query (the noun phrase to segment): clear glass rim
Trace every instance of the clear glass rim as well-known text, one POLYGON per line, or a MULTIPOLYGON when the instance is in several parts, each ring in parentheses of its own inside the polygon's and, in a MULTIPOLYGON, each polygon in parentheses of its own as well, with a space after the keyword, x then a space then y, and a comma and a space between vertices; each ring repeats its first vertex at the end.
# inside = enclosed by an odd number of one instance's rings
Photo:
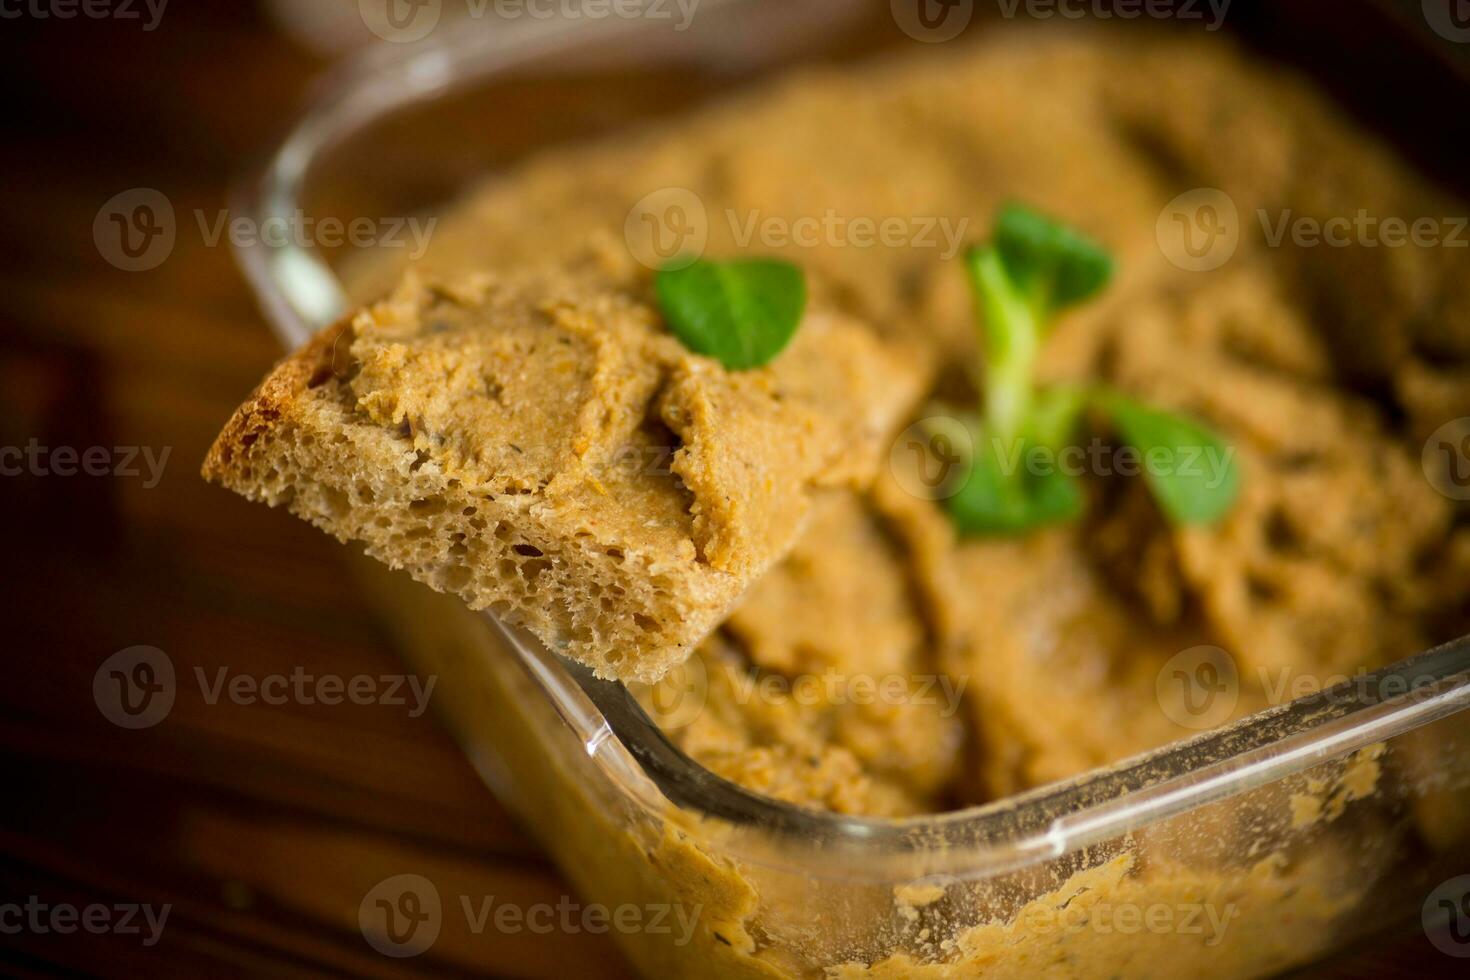
MULTIPOLYGON (((710 772, 685 756, 648 720, 624 687, 589 699, 594 681, 526 635, 487 616, 610 783, 652 818, 666 819, 671 805, 688 815, 755 832, 726 841, 726 852, 752 863, 788 867, 808 875, 880 882, 938 875, 961 880, 1004 874, 1121 837, 1151 824, 1296 774, 1470 708, 1470 636, 1326 691, 1266 710, 1239 722, 1069 780, 981 806, 908 819, 857 818, 799 808, 759 796, 710 772), (773 843, 815 851, 837 860, 800 864, 773 843), (1409 692, 1393 698, 1372 695, 1408 683, 1409 692)), ((264 165, 238 184, 232 206, 264 228, 268 219, 287 220, 299 210, 310 170, 331 147, 385 116, 475 84, 534 58, 637 29, 638 21, 531 21, 504 30, 451 29, 430 44, 372 49, 332 72, 264 165)), ((283 347, 291 351, 348 311, 347 293, 328 263, 310 248, 262 240, 236 245, 235 257, 283 347)), ((705 7, 738 7, 743 18, 756 16, 753 0, 703 0, 705 7)))

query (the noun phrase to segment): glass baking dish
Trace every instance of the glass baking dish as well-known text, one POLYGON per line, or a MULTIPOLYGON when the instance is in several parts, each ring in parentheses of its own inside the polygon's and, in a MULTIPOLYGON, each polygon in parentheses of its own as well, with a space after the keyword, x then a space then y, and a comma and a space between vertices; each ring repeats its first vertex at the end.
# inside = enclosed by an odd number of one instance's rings
MULTIPOLYGON (((1437 916, 1445 882, 1470 870, 1470 645, 1459 641, 1361 679, 1101 771, 977 808, 907 820, 862 819, 800 809, 759 797, 703 769, 675 750, 620 688, 590 699, 571 666, 534 643, 366 558, 353 566, 393 625, 415 670, 439 676, 436 704, 486 781, 532 828, 588 902, 673 908, 698 922, 691 939, 663 929, 615 931, 630 959, 647 976, 1170 976, 1263 976, 1311 962, 1420 915, 1437 916)), ((242 186, 234 207, 262 228, 308 215, 434 215, 473 181, 551 143, 590 137, 695 106, 749 78, 814 58, 851 58, 894 43, 886 5, 823 0, 798 4, 706 0, 687 31, 635 19, 518 20, 443 27, 421 43, 380 45, 331 75, 264 169, 242 186), (492 106, 497 120, 524 119, 515 126, 474 126, 492 106)), ((283 345, 290 349, 384 287, 346 246, 335 250, 280 238, 242 246, 239 259, 283 345)))

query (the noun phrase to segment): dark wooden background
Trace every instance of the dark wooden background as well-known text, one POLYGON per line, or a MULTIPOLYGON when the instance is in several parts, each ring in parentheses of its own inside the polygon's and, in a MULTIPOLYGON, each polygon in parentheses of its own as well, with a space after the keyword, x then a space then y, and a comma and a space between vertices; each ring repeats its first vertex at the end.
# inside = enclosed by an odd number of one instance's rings
MULTIPOLYGON (((348 581, 339 545, 301 523, 203 484, 196 468, 218 427, 279 353, 224 245, 207 245, 185 214, 222 209, 229 180, 280 132, 324 58, 287 37, 253 3, 174 0, 155 32, 122 20, 0 19, 0 91, 5 93, 0 237, 0 446, 143 446, 171 452, 160 484, 146 489, 143 477, 0 477, 5 664, 0 691, 0 902, 172 904, 161 942, 148 949, 138 936, 0 932, 0 972, 15 974, 200 975, 313 973, 613 977, 627 974, 610 939, 586 933, 445 933, 426 955, 401 962, 373 952, 357 929, 357 907, 370 887, 392 874, 422 873, 452 893, 553 905, 568 887, 477 779, 430 714, 412 719, 401 706, 208 704, 193 679, 193 668, 251 673, 380 674, 401 671, 386 630, 348 581), (141 643, 166 650, 180 674, 178 700, 165 722, 131 732, 108 723, 92 699, 92 676, 111 653, 141 643), (105 200, 135 186, 162 190, 181 216, 176 250, 157 270, 127 274, 106 263, 92 239, 93 220, 105 200)), ((1332 976, 1420 976, 1457 966, 1412 935, 1401 946, 1337 964, 1332 976)))
POLYGON ((398 707, 207 704, 192 670, 353 675, 402 672, 386 631, 346 578, 339 545, 305 525, 202 483, 197 468, 214 433, 279 353, 224 245, 208 246, 188 214, 224 208, 228 184, 288 121, 324 60, 286 37, 251 3, 174 0, 154 32, 120 20, 0 20, 6 134, 0 149, 4 204, 0 220, 0 445, 168 447, 170 455, 159 486, 145 490, 143 477, 0 478, 6 665, 0 684, 0 901, 173 903, 161 942, 152 948, 122 936, 0 934, 6 972, 73 972, 116 975, 331 972, 373 975, 470 973, 512 976, 621 976, 626 974, 608 937, 586 934, 443 934, 430 953, 396 962, 370 949, 357 928, 357 906, 371 886, 394 873, 419 873, 464 893, 524 904, 555 901, 568 890, 527 834, 512 823, 429 713, 415 720, 398 707), (179 698, 167 719, 152 730, 125 731, 107 722, 92 699, 92 675, 110 653, 141 643, 167 651, 179 674, 179 698), (179 217, 176 250, 156 271, 123 273, 104 261, 93 241, 93 217, 111 196, 139 186, 167 194, 179 217))

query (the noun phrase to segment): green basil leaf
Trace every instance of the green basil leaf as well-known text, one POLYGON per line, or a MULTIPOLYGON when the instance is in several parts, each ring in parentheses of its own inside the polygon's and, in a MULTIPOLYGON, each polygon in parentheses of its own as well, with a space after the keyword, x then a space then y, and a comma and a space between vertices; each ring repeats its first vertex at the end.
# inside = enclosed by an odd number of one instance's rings
POLYGON ((766 365, 784 350, 800 325, 808 297, 803 272, 791 263, 778 260, 756 259, 721 262, 701 259, 680 268, 666 268, 656 276, 655 291, 670 329, 689 350, 714 358, 730 370, 745 370, 766 365))
POLYGON ((1102 393, 1096 401, 1110 416, 1123 439, 1140 453, 1144 476, 1166 516, 1176 524, 1211 524, 1229 512, 1239 495, 1241 476, 1234 450, 1219 435, 1193 419, 1153 407, 1113 393, 1102 393))
POLYGON ((1018 204, 1008 204, 997 215, 994 243, 1013 281, 1032 301, 1044 320, 1052 313, 1092 297, 1107 285, 1115 271, 1112 257, 1102 245, 1059 222, 1018 204))
MULTIPOLYGON (((1011 535, 1075 520, 1081 516, 1085 503, 1081 490, 1073 479, 1054 469, 1041 473, 1032 473, 1023 468, 1017 473, 988 446, 977 452, 965 483, 959 491, 945 503, 958 532, 965 535, 1011 535)), ((1028 444, 1023 443, 1013 465, 1021 466, 1028 444)))

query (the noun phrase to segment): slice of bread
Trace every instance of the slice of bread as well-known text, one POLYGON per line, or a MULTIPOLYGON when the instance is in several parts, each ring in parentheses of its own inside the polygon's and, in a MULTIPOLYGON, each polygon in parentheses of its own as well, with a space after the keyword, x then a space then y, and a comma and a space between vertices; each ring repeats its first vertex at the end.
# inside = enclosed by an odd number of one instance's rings
POLYGON ((589 266, 525 271, 440 283, 408 278, 391 297, 326 330, 277 367, 228 423, 205 461, 203 475, 251 498, 282 506, 340 538, 364 541, 368 553, 428 584, 526 626, 550 646, 610 677, 655 681, 723 620, 750 584, 790 549, 802 527, 814 488, 870 483, 893 429, 922 394, 927 375, 918 355, 837 314, 810 313, 789 348, 768 368, 737 373, 687 351, 663 328, 646 278, 589 266))

